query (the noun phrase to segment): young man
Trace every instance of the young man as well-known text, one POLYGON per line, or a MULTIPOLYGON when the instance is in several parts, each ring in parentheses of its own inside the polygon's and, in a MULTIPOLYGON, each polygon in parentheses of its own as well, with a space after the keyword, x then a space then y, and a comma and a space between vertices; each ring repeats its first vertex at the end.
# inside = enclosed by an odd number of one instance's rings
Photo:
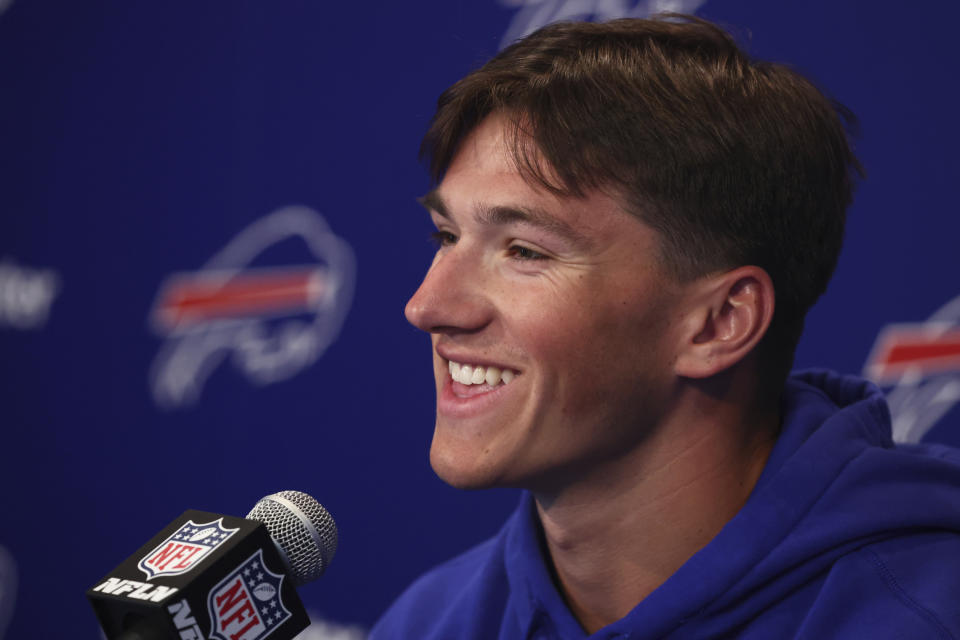
POLYGON ((750 60, 727 34, 702 20, 675 19, 551 25, 517 43, 443 93, 425 145, 438 186, 422 199, 439 231, 437 257, 405 311, 410 322, 431 334, 438 400, 430 463, 441 478, 456 487, 523 487, 526 495, 498 536, 420 578, 374 627, 373 638, 835 638, 960 638, 960 469, 957 454, 947 449, 894 447, 882 394, 867 382, 823 372, 787 377, 805 313, 826 287, 839 253, 856 164, 838 110, 809 82, 783 66, 750 60))

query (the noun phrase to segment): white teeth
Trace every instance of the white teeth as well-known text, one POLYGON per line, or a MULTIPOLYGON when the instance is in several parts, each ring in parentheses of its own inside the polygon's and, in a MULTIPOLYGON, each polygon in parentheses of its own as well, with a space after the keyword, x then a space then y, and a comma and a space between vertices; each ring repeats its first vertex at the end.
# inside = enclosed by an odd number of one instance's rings
POLYGON ((485 381, 486 371, 484 367, 479 366, 474 369, 471 381, 473 385, 474 384, 481 384, 485 381))
POLYGON ((476 385, 485 383, 491 386, 496 386, 500 383, 507 384, 516 377, 516 373, 508 369, 503 369, 493 366, 488 367, 467 365, 452 361, 448 361, 448 367, 451 378, 455 381, 465 385, 476 385))

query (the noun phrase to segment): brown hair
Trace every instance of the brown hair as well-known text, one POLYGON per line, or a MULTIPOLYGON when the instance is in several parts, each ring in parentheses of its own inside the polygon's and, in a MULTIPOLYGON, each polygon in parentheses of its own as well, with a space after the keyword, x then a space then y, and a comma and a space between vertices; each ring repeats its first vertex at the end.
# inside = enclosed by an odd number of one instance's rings
POLYGON ((746 264, 758 265, 769 273, 776 289, 776 312, 763 346, 782 378, 790 368, 806 312, 826 288, 841 249, 846 207, 851 203, 855 173, 863 173, 848 141, 844 124, 854 125, 853 115, 826 97, 809 81, 784 65, 751 60, 727 32, 697 17, 668 14, 651 20, 625 19, 604 23, 561 23, 547 26, 510 46, 444 92, 420 151, 430 159, 432 178, 439 183, 464 137, 494 110, 513 116, 512 148, 518 168, 531 182, 560 195, 581 196, 590 188, 612 189, 624 199, 624 207, 660 233, 660 260, 668 272, 681 281, 746 264))

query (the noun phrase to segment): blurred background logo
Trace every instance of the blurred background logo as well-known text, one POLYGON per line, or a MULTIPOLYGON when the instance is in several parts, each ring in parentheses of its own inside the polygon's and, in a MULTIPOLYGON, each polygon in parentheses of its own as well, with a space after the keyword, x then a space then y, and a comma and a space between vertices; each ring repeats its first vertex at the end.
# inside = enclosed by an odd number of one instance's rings
POLYGON ((603 21, 619 18, 630 17, 644 18, 660 12, 695 13, 707 0, 641 0, 637 1, 623 0, 500 0, 501 4, 508 7, 516 7, 520 9, 513 19, 501 41, 502 48, 544 26, 555 22, 576 20, 603 21))
POLYGON ((887 395, 892 417, 894 439, 899 442, 917 442, 960 400, 960 295, 937 311, 925 323, 891 324, 881 330, 864 369, 864 375, 883 387, 891 387, 887 395))
POLYGON ((5 257, 0 262, 0 328, 8 328, 26 330, 42 328, 47 322, 53 301, 60 289, 60 276, 52 269, 38 269, 16 265, 11 258, 5 257))
POLYGON ((172 274, 161 284, 150 315, 151 325, 165 340, 154 362, 150 375, 153 398, 160 407, 173 408, 198 402, 206 380, 226 358, 253 384, 265 385, 288 379, 314 363, 337 337, 352 300, 355 269, 354 253, 346 242, 334 235, 321 215, 308 207, 290 206, 274 212, 245 228, 198 271, 172 274), (285 249, 294 240, 307 260, 300 262, 264 262, 267 252, 283 244, 285 249))

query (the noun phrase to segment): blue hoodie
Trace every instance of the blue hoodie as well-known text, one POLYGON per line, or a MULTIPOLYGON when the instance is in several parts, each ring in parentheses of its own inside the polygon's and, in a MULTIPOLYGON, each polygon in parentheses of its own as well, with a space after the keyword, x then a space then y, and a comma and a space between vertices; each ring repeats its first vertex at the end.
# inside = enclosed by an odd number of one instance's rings
MULTIPOLYGON (((825 372, 810 372, 790 377, 784 395, 783 430, 747 503, 716 537, 623 618, 589 636, 593 639, 677 639, 736 638, 765 640, 785 638, 960 639, 960 451, 935 445, 893 445, 889 413, 881 391, 866 381, 825 372)), ((533 499, 527 494, 497 536, 424 575, 407 590, 376 625, 370 638, 440 639, 587 638, 552 582, 540 544, 533 499)))

